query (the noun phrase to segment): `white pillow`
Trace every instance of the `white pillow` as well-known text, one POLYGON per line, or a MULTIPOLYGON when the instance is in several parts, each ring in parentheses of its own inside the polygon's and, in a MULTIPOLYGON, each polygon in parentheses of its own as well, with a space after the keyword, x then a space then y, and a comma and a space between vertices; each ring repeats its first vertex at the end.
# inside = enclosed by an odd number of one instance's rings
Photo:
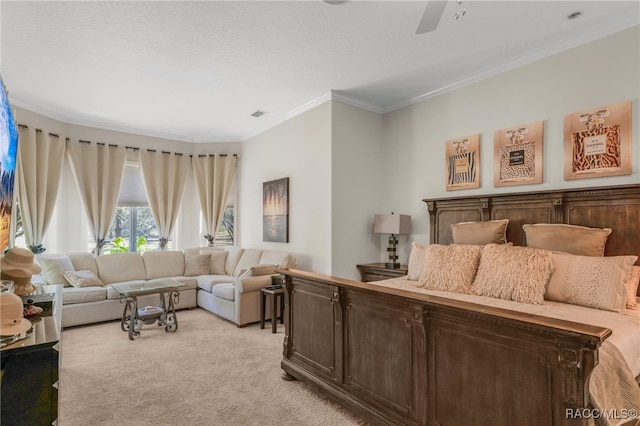
POLYGON ((636 262, 638 256, 609 256, 605 257, 572 255, 564 253, 554 252, 552 256, 554 266, 554 270, 546 290, 545 299, 605 310, 624 313, 627 299, 625 282, 629 279, 632 265, 636 262))
POLYGON ((53 284, 69 286, 69 285, 63 274, 66 271, 74 271, 75 269, 68 255, 48 254, 46 255, 40 255, 36 256, 37 263, 41 266, 43 275, 48 284, 53 284))
POLYGON ((412 242, 412 249, 409 257, 408 266, 408 271, 407 280, 418 281, 425 267, 426 253, 427 246, 425 246, 416 242, 412 242))
POLYGON ((640 266, 632 266, 631 273, 629 278, 626 282, 627 293, 626 308, 629 309, 635 309, 637 305, 636 298, 638 287, 640 283, 640 266))

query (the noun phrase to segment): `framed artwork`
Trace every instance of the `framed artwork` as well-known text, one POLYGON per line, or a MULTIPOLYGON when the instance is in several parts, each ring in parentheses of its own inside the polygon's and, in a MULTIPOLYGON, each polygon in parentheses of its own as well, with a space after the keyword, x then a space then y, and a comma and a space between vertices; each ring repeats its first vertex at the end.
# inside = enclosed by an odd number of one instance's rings
POLYGON ((632 174, 631 159, 631 101, 619 103, 565 115, 564 120, 564 176, 566 180, 632 174))
POLYGON ((268 242, 288 242, 289 238, 288 231, 288 221, 289 211, 288 195, 289 177, 263 183, 263 241, 268 242))
POLYGON ((13 117, 11 109, 1 76, 0 77, 0 176, 1 180, 0 191, 0 254, 8 247, 11 224, 11 219, 13 204, 15 175, 17 154, 18 136, 17 126, 13 117))
POLYGON ((446 167, 447 171, 446 186, 446 191, 477 188, 480 188, 480 134, 470 136, 446 141, 446 167))
POLYGON ((502 129, 494 131, 494 186, 498 187, 515 185, 534 184, 542 183, 543 159, 543 139, 544 121, 515 126, 511 128, 502 129))

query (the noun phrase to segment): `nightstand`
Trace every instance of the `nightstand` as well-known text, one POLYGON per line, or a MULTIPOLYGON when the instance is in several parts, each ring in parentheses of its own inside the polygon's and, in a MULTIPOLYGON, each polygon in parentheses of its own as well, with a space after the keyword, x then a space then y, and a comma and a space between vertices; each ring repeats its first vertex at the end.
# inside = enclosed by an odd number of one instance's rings
POLYGON ((400 277, 408 274, 408 265, 402 265, 397 269, 392 269, 386 268, 384 263, 371 263, 369 264, 362 264, 356 265, 361 275, 362 281, 366 282, 373 281, 383 280, 400 277))

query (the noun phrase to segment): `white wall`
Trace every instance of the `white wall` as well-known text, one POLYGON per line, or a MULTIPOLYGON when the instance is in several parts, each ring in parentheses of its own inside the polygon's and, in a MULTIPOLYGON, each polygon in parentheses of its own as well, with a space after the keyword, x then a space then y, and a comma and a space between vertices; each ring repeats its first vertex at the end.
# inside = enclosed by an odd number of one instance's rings
POLYGON ((331 272, 332 196, 331 177, 331 102, 326 102, 299 115, 243 143, 241 158, 242 167, 239 174, 240 192, 239 212, 240 246, 245 247, 282 250, 292 253, 297 259, 299 268, 327 274, 331 272), (262 242, 262 186, 264 182, 289 177, 289 243, 262 242))
MULTIPOLYGON (((640 27, 635 27, 448 93, 432 98, 385 115, 383 128, 384 142, 384 158, 390 165, 384 193, 389 206, 402 209, 413 216, 411 238, 422 243, 429 242, 429 217, 422 199, 449 196, 477 195, 487 193, 530 191, 637 183, 640 176, 640 163, 637 156, 640 151, 639 129, 640 125, 640 27), (563 118, 567 114, 623 101, 632 101, 633 120, 632 175, 564 181, 563 118), (502 128, 529 123, 544 120, 544 167, 542 184, 493 188, 493 131, 502 128), (445 141, 477 133, 481 134, 481 189, 445 192, 445 141)), ((405 247, 401 253, 406 254, 409 248, 405 247)))

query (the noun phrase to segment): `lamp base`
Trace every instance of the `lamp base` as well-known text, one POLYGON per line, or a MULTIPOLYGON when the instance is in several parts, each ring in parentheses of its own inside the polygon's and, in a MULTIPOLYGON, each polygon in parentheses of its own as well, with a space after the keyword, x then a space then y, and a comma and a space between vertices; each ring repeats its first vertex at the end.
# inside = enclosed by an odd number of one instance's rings
POLYGON ((401 265, 399 264, 401 263, 386 263, 384 264, 386 269, 399 269, 401 265))

